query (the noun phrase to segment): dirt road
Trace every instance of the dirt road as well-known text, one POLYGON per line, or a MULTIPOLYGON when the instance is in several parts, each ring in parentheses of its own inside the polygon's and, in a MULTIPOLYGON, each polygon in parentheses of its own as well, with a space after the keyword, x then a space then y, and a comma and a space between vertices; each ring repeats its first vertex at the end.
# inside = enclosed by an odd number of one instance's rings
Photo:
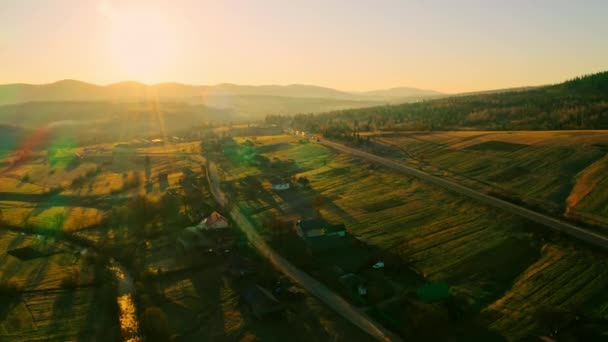
POLYGON ((399 171, 405 174, 442 187, 446 189, 469 197, 484 203, 507 211, 511 213, 533 221, 548 227, 565 233, 576 238, 603 248, 608 248, 608 237, 592 231, 531 210, 503 200, 485 194, 453 182, 404 165, 393 161, 370 153, 355 149, 333 142, 324 139, 320 139, 320 143, 331 148, 363 158, 386 166, 399 171))
MULTIPOLYGON (((399 337, 390 332, 377 323, 363 312, 349 303, 318 281, 296 267, 273 250, 263 239, 257 232, 255 228, 242 212, 238 206, 234 206, 230 211, 230 215, 247 237, 251 244, 280 271, 286 275, 324 303, 331 308, 374 338, 380 341, 401 341, 399 337)), ((219 180, 216 167, 214 163, 209 160, 208 174, 209 182, 211 186, 211 192, 218 202, 224 206, 228 204, 227 200, 219 185, 219 180)))

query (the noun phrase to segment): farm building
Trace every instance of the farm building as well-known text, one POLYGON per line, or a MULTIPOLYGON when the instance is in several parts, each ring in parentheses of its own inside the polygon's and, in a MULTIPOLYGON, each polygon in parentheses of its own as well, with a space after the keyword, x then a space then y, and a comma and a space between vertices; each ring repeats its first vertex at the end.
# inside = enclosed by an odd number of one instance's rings
POLYGON ((323 219, 312 219, 310 220, 301 220, 296 223, 296 230, 298 235, 304 239, 309 238, 325 236, 337 236, 344 237, 346 232, 345 231, 345 224, 331 224, 323 219))
POLYGON ((286 190, 290 189, 290 183, 288 180, 280 178, 274 178, 272 179, 271 180, 271 188, 274 190, 286 190))
POLYGON ((242 297, 244 301, 250 308, 253 314, 258 318, 262 318, 268 315, 283 311, 283 307, 273 294, 258 285, 256 285, 245 289, 243 292, 242 297))
POLYGON ((199 223, 199 227, 203 228, 204 229, 220 229, 229 228, 229 224, 228 220, 216 211, 213 211, 209 216, 205 218, 199 223))

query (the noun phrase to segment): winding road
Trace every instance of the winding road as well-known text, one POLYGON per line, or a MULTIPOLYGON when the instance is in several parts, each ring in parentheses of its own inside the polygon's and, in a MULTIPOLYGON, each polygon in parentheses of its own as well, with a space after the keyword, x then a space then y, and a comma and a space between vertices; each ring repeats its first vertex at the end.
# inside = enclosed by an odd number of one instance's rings
MULTIPOLYGON (((235 205, 230 210, 230 215, 247 237, 251 244, 267 259, 272 263, 274 267, 304 288, 314 296, 355 325, 377 340, 382 341, 402 341, 399 337, 389 331, 376 322, 362 311, 352 305, 318 281, 296 267, 271 248, 258 233, 252 224, 241 211, 239 207, 235 205)), ((218 175, 216 166, 212 161, 208 161, 208 179, 212 194, 218 203, 225 207, 228 207, 228 200, 220 188, 218 175)))
POLYGON ((581 240, 603 248, 608 249, 608 237, 589 230, 526 208, 477 191, 454 182, 427 173, 374 154, 348 147, 344 145, 323 139, 319 139, 319 143, 345 153, 357 156, 383 165, 401 172, 409 176, 415 177, 432 184, 442 187, 446 189, 469 197, 484 203, 506 211, 564 233, 581 240))

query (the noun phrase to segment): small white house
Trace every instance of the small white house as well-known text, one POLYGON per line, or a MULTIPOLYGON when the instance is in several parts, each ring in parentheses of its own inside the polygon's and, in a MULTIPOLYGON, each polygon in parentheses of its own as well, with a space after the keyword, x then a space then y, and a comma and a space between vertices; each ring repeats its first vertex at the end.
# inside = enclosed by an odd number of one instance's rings
POLYGON ((274 183, 275 182, 271 183, 271 188, 274 190, 285 190, 290 189, 290 183, 286 182, 280 182, 274 183))

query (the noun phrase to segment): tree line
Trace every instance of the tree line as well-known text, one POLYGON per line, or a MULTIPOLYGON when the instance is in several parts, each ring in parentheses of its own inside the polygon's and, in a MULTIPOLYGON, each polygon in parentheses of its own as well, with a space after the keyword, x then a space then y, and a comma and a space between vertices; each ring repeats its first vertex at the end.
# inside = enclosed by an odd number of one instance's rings
POLYGON ((557 130, 580 129, 608 129, 608 72, 602 72, 573 79, 560 84, 524 90, 516 90, 499 93, 491 93, 457 96, 398 105, 391 105, 334 111, 316 115, 310 114, 299 114, 292 116, 268 115, 265 122, 304 131, 332 135, 341 135, 376 130, 406 131, 459 130, 473 129, 478 130, 557 130))

